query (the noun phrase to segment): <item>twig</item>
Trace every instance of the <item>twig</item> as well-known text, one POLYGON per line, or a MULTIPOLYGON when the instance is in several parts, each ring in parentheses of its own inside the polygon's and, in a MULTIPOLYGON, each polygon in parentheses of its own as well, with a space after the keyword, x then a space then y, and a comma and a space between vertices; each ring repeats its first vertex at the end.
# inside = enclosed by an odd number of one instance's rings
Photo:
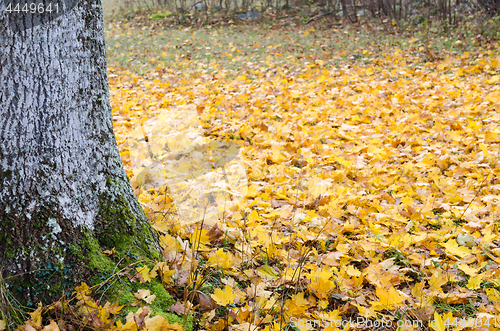
POLYGON ((333 13, 333 11, 329 11, 321 14, 319 14, 311 18, 304 23, 306 25, 315 20, 321 17, 328 16, 328 15, 332 15, 333 13))

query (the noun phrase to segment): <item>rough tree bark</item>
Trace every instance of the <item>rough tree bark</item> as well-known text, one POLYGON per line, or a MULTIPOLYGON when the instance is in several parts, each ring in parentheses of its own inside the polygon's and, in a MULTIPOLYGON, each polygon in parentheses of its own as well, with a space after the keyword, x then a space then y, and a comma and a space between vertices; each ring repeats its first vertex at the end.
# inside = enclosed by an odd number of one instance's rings
POLYGON ((102 255, 102 250, 115 248, 121 256, 128 254, 129 258, 159 257, 154 233, 134 195, 128 178, 123 169, 112 127, 112 119, 109 99, 101 0, 83 0, 71 3, 58 1, 66 12, 49 20, 33 16, 22 19, 7 10, 8 1, 0 2, 0 260, 2 276, 10 292, 24 303, 32 304, 56 299, 82 281, 95 284, 112 273, 117 260, 102 255))

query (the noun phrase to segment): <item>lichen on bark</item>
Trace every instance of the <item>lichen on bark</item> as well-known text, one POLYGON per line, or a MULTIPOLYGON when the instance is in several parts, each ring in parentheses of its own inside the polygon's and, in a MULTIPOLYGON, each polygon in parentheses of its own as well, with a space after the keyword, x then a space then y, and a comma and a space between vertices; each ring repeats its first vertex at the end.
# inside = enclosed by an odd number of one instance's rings
MULTIPOLYGON (((138 202, 123 168, 114 137, 109 97, 104 35, 100 0, 79 0, 77 6, 51 22, 20 32, 2 28, 5 19, 10 19, 0 12, 0 270, 8 291, 24 305, 35 306, 38 302, 49 303, 71 293, 76 285, 86 281, 91 286, 113 277, 115 271, 139 261, 160 259, 160 255, 154 232, 138 202), (116 256, 105 256, 102 251, 116 249, 116 256)), ((102 288, 104 295, 115 299, 119 298, 118 292, 134 287, 131 282, 102 288)))

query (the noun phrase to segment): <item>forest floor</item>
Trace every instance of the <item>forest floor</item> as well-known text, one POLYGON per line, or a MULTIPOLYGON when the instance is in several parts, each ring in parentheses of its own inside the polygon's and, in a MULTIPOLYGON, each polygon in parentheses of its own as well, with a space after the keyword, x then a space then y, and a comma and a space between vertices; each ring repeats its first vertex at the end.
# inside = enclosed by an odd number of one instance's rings
MULTIPOLYGON (((166 28, 153 21, 111 21, 106 24, 110 89, 115 132, 123 161, 138 198, 160 236, 165 258, 153 267, 137 268, 144 282, 160 278, 177 303, 167 309, 180 315, 194 315, 196 330, 346 330, 350 329, 411 330, 495 330, 500 322, 500 119, 500 43, 462 32, 447 37, 431 26, 412 34, 394 33, 382 27, 340 27, 325 30, 313 25, 276 30, 257 24, 193 28, 166 28)), ((156 298, 145 292, 135 294, 137 312, 121 323, 111 319, 120 309, 115 305, 95 305, 102 319, 88 320, 87 328, 100 329, 107 325, 117 330, 162 330, 183 327, 168 324, 161 316, 148 315, 148 306, 156 298)), ((51 322, 46 331, 59 329, 51 322)))
POLYGON ((500 317, 500 165, 500 70, 499 43, 457 33, 455 37, 447 37, 432 28, 412 35, 381 32, 382 28, 350 27, 322 30, 309 26, 274 31, 262 25, 167 29, 153 22, 149 26, 130 22, 113 22, 107 26, 108 61, 115 128, 124 163, 139 198, 155 227, 160 231, 169 272, 163 279, 178 301, 177 311, 197 313, 198 328, 220 330, 230 327, 234 330, 281 330, 291 326, 304 330, 321 327, 327 330, 346 329, 349 322, 355 327, 371 329, 378 323, 390 330, 449 330, 495 329, 500 317), (228 140, 240 147, 239 156, 227 160, 225 177, 201 171, 208 159, 189 147, 213 140, 228 140), (185 152, 176 166, 189 175, 182 180, 165 179, 170 171, 154 166, 173 150, 185 152), (186 196, 187 188, 199 193, 186 196), (203 210, 201 199, 210 205, 203 210))

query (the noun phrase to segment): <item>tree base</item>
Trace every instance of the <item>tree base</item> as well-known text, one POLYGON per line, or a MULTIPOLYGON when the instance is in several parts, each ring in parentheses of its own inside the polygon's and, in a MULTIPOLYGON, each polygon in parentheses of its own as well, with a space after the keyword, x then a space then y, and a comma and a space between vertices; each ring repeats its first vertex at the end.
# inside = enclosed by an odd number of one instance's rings
POLYGON ((0 257, 2 275, 8 291, 23 305, 33 308, 39 302, 46 304, 56 301, 62 296, 70 296, 76 286, 82 283, 97 284, 109 278, 121 266, 141 261, 160 260, 160 255, 155 232, 138 204, 132 195, 127 193, 126 183, 121 185, 116 181, 108 179, 105 190, 99 196, 99 209, 95 217, 93 229, 73 225, 71 220, 66 220, 58 210, 57 204, 42 207, 31 213, 24 211, 10 211, 8 206, 0 206, 0 251, 5 253, 0 257), (116 257, 102 254, 107 250, 115 250, 116 257))

